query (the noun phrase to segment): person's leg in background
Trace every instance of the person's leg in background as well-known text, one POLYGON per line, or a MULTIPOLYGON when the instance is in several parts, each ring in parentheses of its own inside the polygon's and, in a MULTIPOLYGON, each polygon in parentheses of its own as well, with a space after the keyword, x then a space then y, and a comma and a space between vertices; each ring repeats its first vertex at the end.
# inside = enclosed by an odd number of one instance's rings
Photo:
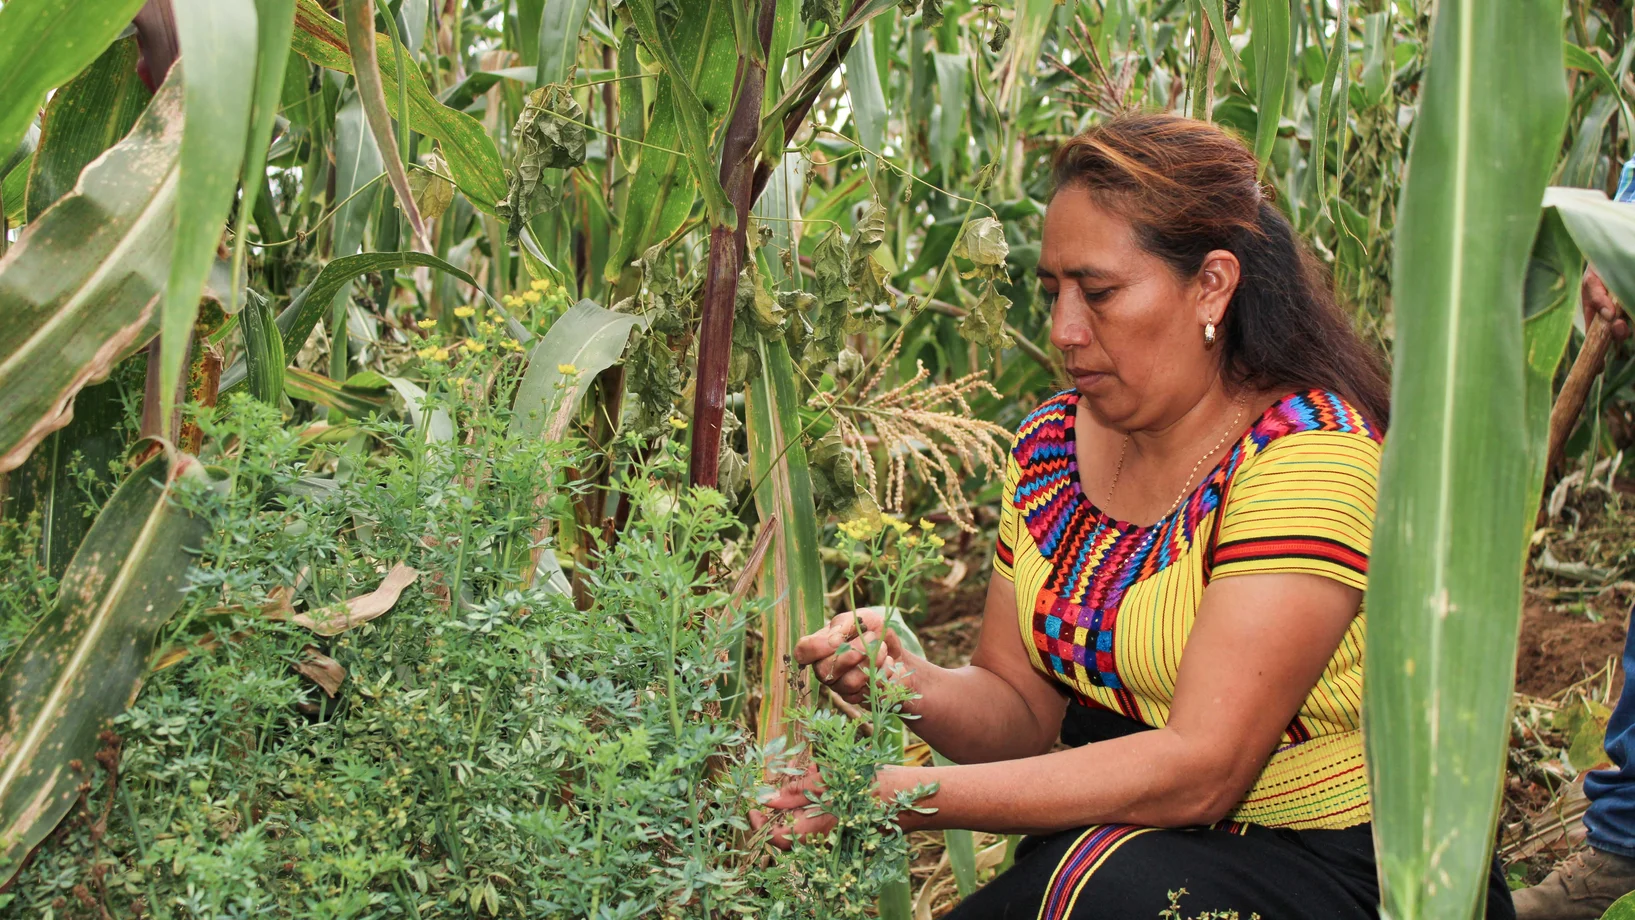
POLYGON ((1588 848, 1568 858, 1538 885, 1512 893, 1518 920, 1597 920, 1618 897, 1635 890, 1635 690, 1628 676, 1635 667, 1635 633, 1626 628, 1626 643, 1622 660, 1625 682, 1607 726, 1605 749, 1613 768, 1591 772, 1585 776, 1584 790, 1591 803, 1584 817, 1588 848))

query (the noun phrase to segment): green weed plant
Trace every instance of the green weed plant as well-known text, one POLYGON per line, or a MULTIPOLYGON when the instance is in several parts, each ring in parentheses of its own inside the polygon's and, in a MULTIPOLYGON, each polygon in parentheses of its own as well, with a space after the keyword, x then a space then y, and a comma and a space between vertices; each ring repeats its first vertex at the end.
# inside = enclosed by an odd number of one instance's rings
MULTIPOLYGON (((902 757, 897 736, 824 709, 796 714, 810 747, 759 749, 724 695, 744 629, 760 602, 732 602, 716 566, 738 524, 719 492, 687 489, 678 439, 651 444, 614 482, 632 496, 630 521, 585 578, 579 604, 543 579, 524 580, 536 545, 579 490, 574 449, 509 437, 505 395, 516 386, 517 363, 506 348, 460 348, 439 337, 420 358, 427 399, 416 425, 385 418, 298 430, 277 409, 244 397, 200 418, 211 482, 182 498, 212 525, 189 581, 185 606, 155 645, 152 670, 134 703, 105 736, 79 805, 0 897, 0 918, 78 918, 459 918, 815 917, 864 915, 882 885, 900 876, 908 845, 890 822, 898 807, 872 795, 876 766, 902 757), (842 818, 834 834, 775 856, 746 819, 768 777, 815 757, 829 786, 814 805, 842 818), (373 590, 400 563, 420 573, 386 614, 327 637, 298 623, 373 590), (455 437, 431 438, 435 412, 452 420, 455 437)), ((7 640, 54 585, 39 573, 5 588, 7 640)), ((883 693, 868 721, 894 720, 906 690, 883 693)), ((0 544, 4 556, 33 538, 7 532, 0 544)))

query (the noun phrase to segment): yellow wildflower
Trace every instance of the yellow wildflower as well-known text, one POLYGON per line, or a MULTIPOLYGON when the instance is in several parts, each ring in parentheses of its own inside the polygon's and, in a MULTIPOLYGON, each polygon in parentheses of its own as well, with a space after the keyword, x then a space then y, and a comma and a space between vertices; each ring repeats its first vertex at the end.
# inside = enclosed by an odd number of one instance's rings
POLYGON ((688 424, 687 419, 678 416, 670 418, 670 423, 673 428, 680 430, 687 428, 688 424))
POLYGON ((433 346, 429 346, 416 351, 417 356, 422 359, 437 362, 443 362, 448 360, 449 356, 449 351, 447 347, 433 346))
POLYGON ((928 537, 927 543, 936 548, 940 548, 946 544, 945 539, 937 535, 933 534, 928 537))
POLYGON ((531 282, 530 289, 533 291, 545 292, 550 290, 552 284, 550 280, 546 278, 540 278, 531 282))
POLYGON ((515 308, 521 306, 523 302, 521 298, 514 295, 506 295, 501 299, 504 306, 515 308))
POLYGON ((504 338, 501 343, 502 347, 510 351, 519 352, 523 350, 521 345, 517 340, 510 338, 504 338))
POLYGON ((900 534, 907 533, 910 528, 909 523, 891 515, 882 515, 884 523, 890 526, 900 534))
POLYGON ((467 305, 462 305, 454 309, 454 316, 461 318, 468 318, 474 316, 476 311, 474 307, 467 305))
POLYGON ((918 525, 921 530, 929 532, 934 529, 934 524, 924 517, 923 516, 919 521, 918 525))
POLYGON ((528 304, 537 304, 541 302, 542 296, 538 290, 530 290, 521 295, 522 301, 528 304))
POLYGON ((418 321, 416 325, 422 329, 431 329, 436 327, 438 321, 434 318, 426 318, 418 321))
POLYGON ((487 333, 491 332, 496 328, 495 324, 486 320, 481 320, 475 325, 480 333, 487 333))
POLYGON ((463 344, 466 349, 473 353, 483 353, 486 349, 486 345, 480 341, 472 339, 466 339, 463 344))
POLYGON ((579 369, 574 365, 570 363, 560 363, 557 367, 559 373, 565 376, 571 376, 579 373, 579 369))

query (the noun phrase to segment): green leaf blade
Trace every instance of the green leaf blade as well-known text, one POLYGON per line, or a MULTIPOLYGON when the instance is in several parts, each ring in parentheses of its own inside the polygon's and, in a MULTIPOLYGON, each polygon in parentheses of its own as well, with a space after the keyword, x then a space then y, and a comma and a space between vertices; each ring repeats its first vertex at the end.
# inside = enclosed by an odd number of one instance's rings
POLYGON ((173 73, 126 138, 84 169, 74 190, 39 217, 0 261, 0 313, 9 319, 0 341, 0 387, 9 397, 0 404, 0 473, 17 467, 43 437, 66 424, 74 395, 87 383, 106 377, 115 362, 148 341, 158 331, 157 309, 170 259, 183 127, 181 78, 173 73))
POLYGON ((144 0, 100 0, 94 3, 81 0, 13 0, 0 7, 0 151, 10 151, 27 130, 48 91, 62 84, 97 59, 143 5, 144 0))
POLYGON ((0 866, 0 880, 8 880, 22 864, 22 856, 46 837, 79 796, 78 787, 90 777, 83 767, 75 771, 71 762, 90 763, 99 743, 97 736, 126 708, 139 686, 156 632, 181 607, 191 552, 206 535, 205 522, 182 511, 172 499, 183 479, 203 480, 204 472, 193 458, 167 450, 135 471, 105 507, 67 570, 54 608, 38 622, 0 671, 0 705, 9 715, 0 739, 0 866))
POLYGON ((1543 188, 1562 133, 1566 97, 1560 50, 1560 8, 1549 0, 1525 0, 1499 5, 1469 0, 1440 3, 1397 230, 1394 294, 1397 337, 1392 429, 1386 440, 1367 592, 1368 674, 1365 683, 1366 737, 1384 914, 1400 920, 1473 915, 1485 889, 1504 758, 1520 610, 1528 468, 1522 319, 1525 269, 1533 245, 1543 188), (1503 97, 1502 111, 1484 102, 1503 97))
POLYGON ((180 166, 180 193, 176 206, 176 229, 170 269, 160 312, 159 387, 160 419, 171 419, 203 287, 226 223, 243 159, 254 95, 257 23, 256 9, 252 0, 173 0, 183 58, 181 62, 185 117, 180 166))

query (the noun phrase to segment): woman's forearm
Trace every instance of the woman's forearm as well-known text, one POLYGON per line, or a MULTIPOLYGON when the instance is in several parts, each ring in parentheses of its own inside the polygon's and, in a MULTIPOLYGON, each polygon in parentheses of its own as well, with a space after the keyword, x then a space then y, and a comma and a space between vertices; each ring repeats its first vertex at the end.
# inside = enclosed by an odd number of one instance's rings
POLYGON ((1004 762, 963 764, 949 767, 907 767, 882 770, 880 781, 883 795, 932 783, 938 791, 918 804, 937 810, 932 814, 903 813, 901 821, 904 830, 968 829, 999 834, 1024 833, 1042 834, 1102 823, 1128 823, 1162 827, 1181 827, 1213 823, 1225 816, 1244 793, 1238 770, 1216 758, 1202 758, 1178 736, 1166 730, 1155 730, 1076 748, 1004 762))
POLYGON ((1050 725, 1031 709, 1023 696, 1009 683, 989 670, 973 665, 952 669, 939 667, 916 657, 904 663, 914 672, 908 680, 921 697, 907 706, 909 712, 920 717, 911 724, 913 731, 939 753, 961 765, 1029 757, 1050 749, 1059 729, 1059 718, 1050 725))

